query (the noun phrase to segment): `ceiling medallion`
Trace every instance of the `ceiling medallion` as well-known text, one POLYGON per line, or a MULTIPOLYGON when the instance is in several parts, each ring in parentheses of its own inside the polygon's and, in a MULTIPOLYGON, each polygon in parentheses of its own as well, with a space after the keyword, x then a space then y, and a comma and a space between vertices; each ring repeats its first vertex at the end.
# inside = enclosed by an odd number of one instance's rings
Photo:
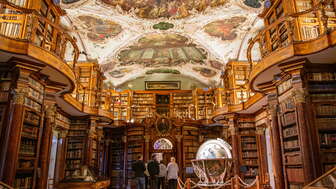
POLYGON ((162 30, 166 30, 170 29, 174 27, 174 24, 173 24, 166 22, 161 22, 152 26, 154 27, 152 28, 162 30))
POLYGON ((138 17, 143 18, 150 19, 165 18, 169 18, 178 19, 185 18, 196 13, 200 13, 205 11, 209 7, 218 7, 226 4, 229 0, 130 0, 126 1, 120 0, 100 0, 104 3, 115 7, 119 7, 127 13, 135 13, 138 17))

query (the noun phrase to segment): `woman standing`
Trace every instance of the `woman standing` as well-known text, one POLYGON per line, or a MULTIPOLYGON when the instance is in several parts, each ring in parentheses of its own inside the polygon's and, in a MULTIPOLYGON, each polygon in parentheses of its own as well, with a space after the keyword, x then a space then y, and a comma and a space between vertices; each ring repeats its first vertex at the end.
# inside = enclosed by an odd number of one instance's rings
POLYGON ((177 185, 178 173, 179 169, 177 164, 176 161, 175 157, 171 157, 171 162, 168 164, 167 169, 167 175, 168 185, 168 189, 177 189, 177 185))

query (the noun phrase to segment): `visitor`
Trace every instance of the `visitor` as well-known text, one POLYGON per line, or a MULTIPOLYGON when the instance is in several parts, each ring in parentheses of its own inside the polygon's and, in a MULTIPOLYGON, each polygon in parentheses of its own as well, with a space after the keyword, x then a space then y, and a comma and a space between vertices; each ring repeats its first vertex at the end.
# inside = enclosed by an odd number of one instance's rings
POLYGON ((158 161, 157 160, 156 154, 153 154, 152 156, 152 160, 148 162, 147 168, 150 176, 149 181, 150 179, 150 189, 157 189, 158 185, 158 178, 160 170, 158 161))
POLYGON ((178 173, 179 169, 177 164, 176 161, 175 157, 171 157, 171 161, 167 166, 167 175, 168 185, 168 189, 177 189, 177 185, 178 173))
POLYGON ((159 172, 158 185, 158 189, 165 189, 165 182, 167 173, 167 169, 164 163, 161 161, 159 165, 160 170, 159 172))
POLYGON ((145 175, 144 173, 146 169, 145 165, 143 161, 143 157, 144 156, 140 155, 138 156, 138 160, 132 164, 132 170, 134 171, 135 175, 135 180, 137 185, 137 189, 145 189, 145 175))

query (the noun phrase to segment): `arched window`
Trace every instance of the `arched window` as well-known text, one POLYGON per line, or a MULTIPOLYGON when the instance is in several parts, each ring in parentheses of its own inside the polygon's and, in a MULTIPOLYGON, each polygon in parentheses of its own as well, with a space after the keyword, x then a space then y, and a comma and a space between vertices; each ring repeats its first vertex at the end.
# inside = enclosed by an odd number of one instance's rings
POLYGON ((173 147, 173 145, 171 141, 166 138, 162 138, 158 139, 157 141, 155 141, 154 145, 154 149, 157 150, 171 150, 173 147))

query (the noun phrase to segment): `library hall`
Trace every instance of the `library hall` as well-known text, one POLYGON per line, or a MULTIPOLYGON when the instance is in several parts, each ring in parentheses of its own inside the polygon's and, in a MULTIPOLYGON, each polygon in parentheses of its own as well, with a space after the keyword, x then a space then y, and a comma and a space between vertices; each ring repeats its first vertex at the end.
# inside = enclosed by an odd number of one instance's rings
POLYGON ((336 0, 0 0, 0 189, 336 189, 336 0))

